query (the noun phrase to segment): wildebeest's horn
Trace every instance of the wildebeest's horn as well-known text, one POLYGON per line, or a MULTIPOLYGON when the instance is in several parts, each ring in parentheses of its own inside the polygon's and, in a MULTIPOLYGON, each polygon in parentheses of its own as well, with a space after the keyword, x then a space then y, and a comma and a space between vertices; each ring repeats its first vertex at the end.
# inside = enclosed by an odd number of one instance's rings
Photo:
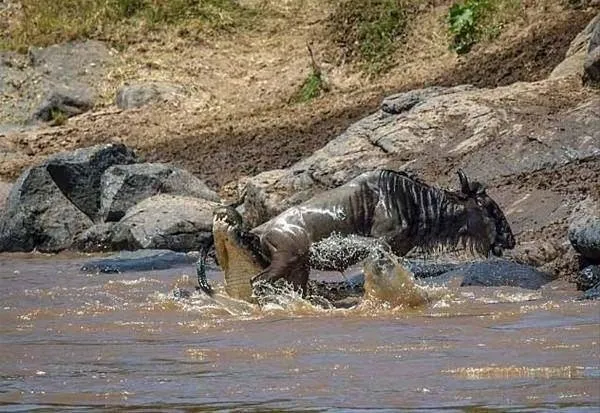
POLYGON ((465 194, 469 194, 471 193, 470 188, 468 177, 462 169, 458 169, 457 174, 458 174, 461 187, 461 191, 465 194))

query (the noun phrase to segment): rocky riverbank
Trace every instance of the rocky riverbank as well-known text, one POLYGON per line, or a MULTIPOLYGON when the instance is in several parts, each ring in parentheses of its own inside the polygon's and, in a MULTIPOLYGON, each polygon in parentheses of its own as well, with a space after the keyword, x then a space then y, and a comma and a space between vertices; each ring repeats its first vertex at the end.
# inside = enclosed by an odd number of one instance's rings
MULTIPOLYGON (((97 251, 149 248, 189 251, 210 247, 212 209, 221 202, 236 202, 249 226, 256 226, 288 207, 304 201, 320 191, 338 186, 364 171, 384 167, 415 172, 426 181, 444 187, 456 186, 455 172, 460 166, 472 177, 487 184, 489 193, 502 206, 519 242, 509 259, 536 267, 554 276, 572 277, 583 290, 598 284, 598 201, 600 197, 600 100, 597 87, 600 19, 597 15, 573 41, 564 59, 545 80, 521 82, 489 89, 466 85, 422 88, 385 97, 371 114, 350 125, 345 131, 306 157, 288 167, 241 178, 216 188, 212 178, 205 182, 183 168, 160 162, 149 163, 123 142, 129 139, 106 139, 106 134, 98 134, 99 145, 55 154, 24 169, 45 152, 49 136, 70 145, 87 135, 85 142, 95 142, 77 121, 94 125, 94 118, 112 117, 105 112, 80 115, 93 106, 79 96, 92 96, 82 83, 73 96, 65 92, 70 87, 60 83, 69 68, 68 62, 77 58, 78 45, 57 46, 58 55, 40 49, 27 56, 42 85, 49 82, 57 87, 36 106, 32 104, 20 125, 3 125, 1 146, 2 172, 7 178, 14 171, 25 169, 14 184, 0 183, 0 251, 60 251, 66 249, 97 251), (37 122, 61 122, 57 115, 71 117, 75 125, 53 129, 37 122), (50 70, 57 55, 65 71, 50 70), (572 211, 584 211, 575 217, 572 211)), ((185 100, 185 93, 173 86, 154 84, 127 86, 117 92, 115 119, 145 118, 143 113, 130 108, 157 101, 185 100)), ((110 66, 110 51, 101 44, 93 43, 97 61, 89 62, 88 85, 98 73, 110 66)), ((260 144, 250 141, 244 147, 221 142, 230 154, 261 151, 260 144)), ((206 157, 202 161, 219 164, 226 175, 237 165, 206 157)), ((3 67, 19 69, 20 56, 12 55, 2 61, 3 67)), ((287 140, 273 141, 284 154, 291 150, 287 140)), ((158 151, 148 157, 161 160, 158 151)))

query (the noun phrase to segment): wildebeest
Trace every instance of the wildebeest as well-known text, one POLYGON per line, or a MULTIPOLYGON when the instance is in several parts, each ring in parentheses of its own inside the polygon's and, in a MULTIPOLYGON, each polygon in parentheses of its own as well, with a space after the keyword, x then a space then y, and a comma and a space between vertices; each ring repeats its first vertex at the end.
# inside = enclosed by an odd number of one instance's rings
MULTIPOLYGON (((309 276, 311 245, 325 239, 333 234, 358 236, 375 238, 389 247, 396 255, 403 256, 414 247, 432 248, 439 245, 448 246, 462 244, 485 256, 490 252, 500 256, 503 249, 513 249, 515 242, 510 226, 500 208, 486 193, 485 189, 479 182, 471 182, 462 170, 458 171, 460 191, 448 191, 433 187, 403 172, 387 170, 377 170, 364 173, 342 186, 322 193, 302 204, 290 208, 263 224, 249 231, 236 230, 237 245, 250 250, 253 263, 263 268, 252 280, 274 282, 283 278, 305 292, 309 276)), ((214 216, 219 219, 228 211, 222 211, 214 216)), ((350 260, 343 263, 350 265, 354 263, 350 260)), ((354 259, 362 258, 359 253, 354 259)), ((236 229, 230 222, 230 228, 236 229)))

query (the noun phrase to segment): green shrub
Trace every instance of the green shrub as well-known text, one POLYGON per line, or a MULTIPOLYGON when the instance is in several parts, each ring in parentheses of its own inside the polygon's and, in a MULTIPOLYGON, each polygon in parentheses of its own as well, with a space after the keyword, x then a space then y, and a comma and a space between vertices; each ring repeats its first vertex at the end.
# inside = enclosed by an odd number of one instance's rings
POLYGON ((453 4, 450 9, 447 18, 450 33, 452 37, 451 48, 460 54, 469 52, 473 45, 483 40, 489 40, 499 35, 505 23, 516 17, 521 5, 519 0, 466 0, 453 4))
POLYGON ((242 23, 245 18, 251 16, 250 10, 241 6, 234 0, 54 0, 21 0, 22 14, 16 25, 9 29, 6 37, 0 46, 4 48, 20 49, 32 45, 42 46, 82 38, 101 38, 121 42, 141 29, 156 29, 164 26, 190 24, 196 28, 212 30, 228 29, 242 23))
POLYGON ((308 76, 303 83, 294 101, 300 103, 309 101, 320 96, 326 89, 326 87, 322 78, 321 74, 313 70, 308 76))
POLYGON ((396 48, 399 38, 404 34, 412 7, 410 1, 392 0, 337 0, 334 10, 329 22, 329 34, 345 60, 358 61, 367 73, 378 73, 388 68, 391 63, 391 56, 396 48))

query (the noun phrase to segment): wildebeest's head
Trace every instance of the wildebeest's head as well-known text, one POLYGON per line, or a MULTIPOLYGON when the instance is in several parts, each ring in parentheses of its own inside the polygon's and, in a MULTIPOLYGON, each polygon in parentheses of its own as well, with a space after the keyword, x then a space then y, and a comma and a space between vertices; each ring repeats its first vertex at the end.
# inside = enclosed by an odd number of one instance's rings
POLYGON ((467 176, 463 171, 459 169, 458 173, 461 189, 460 188, 461 197, 467 201, 467 226, 466 230, 469 236, 477 239, 481 241, 485 240, 486 245, 485 248, 497 256, 501 256, 504 249, 512 249, 515 245, 515 239, 509 224, 504 214, 496 202, 490 197, 487 194, 484 186, 478 182, 470 182, 467 176))

